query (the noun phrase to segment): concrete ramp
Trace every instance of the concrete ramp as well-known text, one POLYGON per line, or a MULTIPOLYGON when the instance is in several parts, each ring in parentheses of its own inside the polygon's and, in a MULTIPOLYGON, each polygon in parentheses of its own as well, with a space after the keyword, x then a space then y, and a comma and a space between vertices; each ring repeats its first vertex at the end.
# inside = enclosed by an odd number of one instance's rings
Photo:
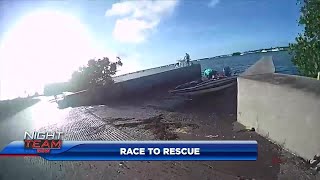
POLYGON ((241 74, 239 75, 242 76, 248 76, 253 75, 264 74, 275 73, 275 67, 273 63, 272 56, 265 56, 267 57, 262 57, 260 60, 250 67, 244 72, 241 74))

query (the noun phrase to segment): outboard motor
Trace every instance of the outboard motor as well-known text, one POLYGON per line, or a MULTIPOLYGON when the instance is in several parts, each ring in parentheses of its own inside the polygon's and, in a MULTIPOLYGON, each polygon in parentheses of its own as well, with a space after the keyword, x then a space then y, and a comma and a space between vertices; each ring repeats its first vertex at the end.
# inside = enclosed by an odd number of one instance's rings
POLYGON ((223 70, 225 76, 227 77, 231 77, 232 76, 232 72, 230 67, 228 66, 226 67, 224 67, 223 70))

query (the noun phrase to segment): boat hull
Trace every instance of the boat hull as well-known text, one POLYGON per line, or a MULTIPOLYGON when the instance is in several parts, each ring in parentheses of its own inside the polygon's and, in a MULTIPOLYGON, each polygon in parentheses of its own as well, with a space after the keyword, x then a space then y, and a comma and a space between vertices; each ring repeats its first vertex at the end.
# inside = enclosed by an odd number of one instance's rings
POLYGON ((201 90, 188 92, 179 92, 173 94, 180 95, 184 95, 193 96, 205 94, 214 92, 222 90, 232 86, 236 84, 235 82, 233 83, 228 84, 221 86, 215 87, 201 90))
POLYGON ((231 78, 227 78, 216 80, 212 80, 204 82, 199 83, 191 87, 189 87, 178 89, 176 88, 175 90, 169 91, 171 94, 180 95, 199 95, 213 92, 222 90, 229 87, 234 86, 232 85, 236 84, 236 77, 229 77, 231 78))

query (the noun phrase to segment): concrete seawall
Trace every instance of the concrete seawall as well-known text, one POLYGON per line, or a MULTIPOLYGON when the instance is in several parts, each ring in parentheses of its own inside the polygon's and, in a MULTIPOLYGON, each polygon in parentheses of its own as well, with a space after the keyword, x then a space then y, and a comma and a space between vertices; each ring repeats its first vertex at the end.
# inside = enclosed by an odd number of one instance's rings
POLYGON ((118 82, 111 86, 107 87, 101 87, 91 90, 85 91, 71 95, 66 96, 64 100, 60 102, 60 106, 62 107, 77 106, 94 104, 107 103, 107 102, 119 99, 123 99, 140 96, 146 93, 152 93, 152 91, 162 89, 160 90, 166 91, 180 84, 195 80, 201 78, 201 67, 198 63, 188 67, 179 68, 163 72, 145 76, 139 78, 131 79, 126 81, 118 82))
POLYGON ((311 159, 320 152, 320 82, 314 79, 304 77, 280 74, 262 74, 258 75, 238 77, 237 121, 246 126, 253 127, 260 134, 264 136, 305 159, 311 159))

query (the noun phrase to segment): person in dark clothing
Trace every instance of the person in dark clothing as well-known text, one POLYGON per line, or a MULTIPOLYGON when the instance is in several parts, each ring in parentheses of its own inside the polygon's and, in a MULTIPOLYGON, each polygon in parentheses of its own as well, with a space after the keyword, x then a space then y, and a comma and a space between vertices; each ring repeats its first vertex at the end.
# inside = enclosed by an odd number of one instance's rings
POLYGON ((190 56, 187 52, 184 59, 186 60, 188 66, 189 64, 190 66, 190 56))
POLYGON ((228 66, 224 68, 223 67, 224 76, 227 77, 231 77, 232 76, 232 72, 230 67, 228 66))

